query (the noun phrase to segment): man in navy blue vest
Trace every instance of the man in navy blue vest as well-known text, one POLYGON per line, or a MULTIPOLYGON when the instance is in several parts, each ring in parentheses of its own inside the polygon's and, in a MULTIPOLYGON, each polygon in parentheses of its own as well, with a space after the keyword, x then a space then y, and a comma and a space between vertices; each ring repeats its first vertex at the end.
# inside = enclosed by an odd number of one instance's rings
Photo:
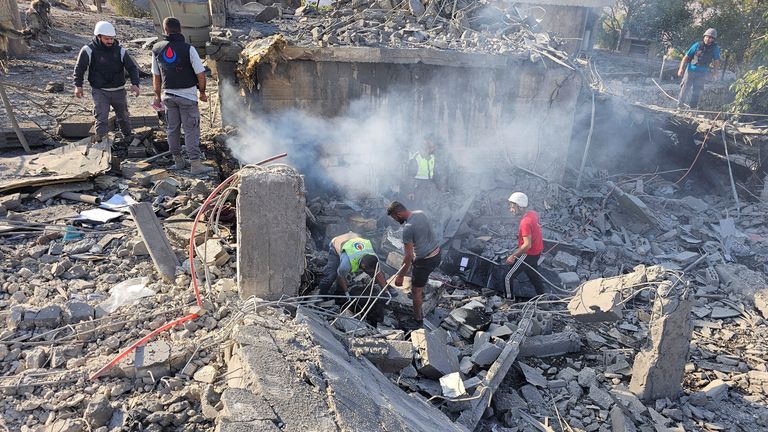
POLYGON ((158 107, 166 105, 166 124, 169 147, 174 159, 174 164, 171 169, 179 170, 185 168, 186 164, 182 156, 180 139, 182 126, 185 134, 185 146, 190 163, 190 170, 193 175, 205 174, 211 172, 212 168, 202 163, 200 147, 200 114, 197 101, 207 102, 205 69, 197 52, 190 44, 186 43, 181 31, 181 23, 176 17, 167 17, 163 23, 165 38, 154 45, 152 60, 153 86, 155 93, 154 105, 158 107))
POLYGON ((678 107, 682 107, 686 104, 694 109, 698 108, 699 99, 701 91, 707 78, 708 73, 711 72, 713 82, 718 72, 720 56, 720 48, 715 41, 717 37, 717 31, 713 28, 706 30, 703 36, 703 41, 695 42, 686 53, 680 64, 677 74, 683 77, 678 100, 678 107), (711 63, 714 68, 709 68, 711 63))
POLYGON ((108 133, 108 120, 110 107, 114 108, 118 125, 124 136, 130 136, 132 132, 128 110, 125 71, 129 74, 132 86, 131 91, 135 96, 139 96, 139 69, 126 50, 120 46, 115 38, 116 34, 115 28, 110 22, 100 21, 95 25, 93 41, 80 50, 74 72, 75 96, 80 99, 83 95, 83 86, 85 71, 88 70, 88 81, 91 87, 94 104, 96 139, 99 140, 108 133))

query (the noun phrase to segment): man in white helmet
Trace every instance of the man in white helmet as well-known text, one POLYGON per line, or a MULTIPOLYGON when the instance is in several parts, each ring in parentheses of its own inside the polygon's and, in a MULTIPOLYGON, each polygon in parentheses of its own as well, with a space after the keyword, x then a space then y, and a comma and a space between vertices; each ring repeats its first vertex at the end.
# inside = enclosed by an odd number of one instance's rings
POLYGON ((709 28, 704 33, 702 41, 698 41, 693 44, 686 53, 681 62, 677 73, 678 77, 683 77, 678 99, 678 107, 682 107, 685 104, 692 108, 698 108, 700 94, 708 75, 711 71, 711 80, 715 80, 718 72, 720 56, 720 48, 715 41, 717 37, 717 31, 713 28, 709 28))
POLYGON ((513 298, 512 284, 516 276, 523 271, 527 275, 537 294, 545 294, 545 288, 538 267, 538 262, 543 249, 543 235, 537 212, 528 209, 529 204, 527 195, 521 192, 514 192, 509 198, 510 211, 515 215, 522 214, 518 231, 518 246, 506 260, 504 266, 500 266, 493 279, 494 288, 503 292, 507 298, 513 298))
POLYGON ((88 71, 88 81, 90 85, 94 102, 95 127, 98 140, 108 133, 108 121, 110 107, 114 108, 119 128, 125 137, 132 134, 128 109, 125 74, 127 70, 131 83, 131 91, 135 96, 139 96, 139 68, 130 56, 125 48, 121 47, 116 39, 116 32, 114 27, 111 23, 104 21, 99 21, 94 28, 94 39, 80 50, 74 72, 75 96, 80 99, 83 95, 83 83, 86 70, 88 71))

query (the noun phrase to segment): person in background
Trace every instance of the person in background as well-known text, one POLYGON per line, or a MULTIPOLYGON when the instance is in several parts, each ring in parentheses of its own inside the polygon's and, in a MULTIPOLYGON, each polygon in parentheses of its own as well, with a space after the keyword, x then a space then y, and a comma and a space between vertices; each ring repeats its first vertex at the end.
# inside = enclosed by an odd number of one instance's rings
POLYGON ((168 17, 163 21, 164 39, 154 45, 152 60, 153 86, 155 94, 154 107, 166 106, 166 125, 169 148, 174 160, 173 170, 181 170, 187 166, 182 154, 181 141, 181 131, 183 126, 185 137, 185 146, 190 163, 190 172, 194 175, 208 174, 213 169, 202 163, 202 153, 200 149, 200 113, 197 101, 207 102, 205 68, 195 48, 186 42, 182 33, 180 21, 174 17, 168 17))
POLYGON ((678 77, 683 77, 678 99, 678 109, 687 104, 691 108, 698 108, 700 95, 709 74, 714 82, 717 76, 720 60, 720 48, 715 41, 717 37, 717 31, 713 28, 708 28, 703 35, 703 40, 695 42, 689 49, 681 61, 679 68, 677 72, 678 77))
POLYGON ((379 262, 372 245, 370 241, 353 232, 349 232, 333 238, 329 245, 329 256, 319 284, 319 294, 322 296, 330 294, 335 281, 345 296, 349 296, 349 289, 346 278, 348 274, 362 271, 374 278, 381 288, 385 289, 387 284, 382 271, 374 273, 379 262))
POLYGON ((90 85, 94 104, 96 137, 97 142, 107 134, 110 107, 114 108, 118 125, 124 137, 130 137, 132 133, 128 108, 125 73, 127 70, 131 83, 131 91, 135 96, 139 96, 139 68, 125 49, 120 46, 116 38, 116 31, 113 25, 106 21, 99 21, 94 28, 94 39, 89 44, 81 47, 74 72, 75 98, 82 98, 84 77, 86 70, 88 71, 88 81, 90 85))

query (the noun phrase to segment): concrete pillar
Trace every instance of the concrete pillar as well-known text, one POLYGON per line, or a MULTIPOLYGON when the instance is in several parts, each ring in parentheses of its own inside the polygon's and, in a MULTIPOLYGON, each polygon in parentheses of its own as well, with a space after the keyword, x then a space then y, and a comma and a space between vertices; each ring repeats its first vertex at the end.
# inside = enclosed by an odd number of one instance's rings
POLYGON ((681 392, 681 383, 688 354, 692 330, 692 323, 690 317, 692 303, 689 292, 680 288, 676 291, 672 288, 673 283, 667 281, 660 283, 653 309, 652 320, 649 331, 650 344, 635 356, 629 390, 641 399, 649 401, 667 397, 674 400, 681 392))
MULTIPOLYGON (((0 23, 8 27, 21 31, 24 27, 16 0, 0 0, 0 23)), ((7 49, 9 57, 18 57, 28 54, 29 50, 25 42, 19 38, 7 38, 7 46, 3 48, 7 49)))
POLYGON ((237 231, 238 249, 237 258, 238 286, 241 298, 254 296, 267 300, 276 300, 283 295, 293 296, 297 294, 305 264, 306 222, 304 180, 295 169, 285 166, 246 168, 242 170, 237 201, 237 231))

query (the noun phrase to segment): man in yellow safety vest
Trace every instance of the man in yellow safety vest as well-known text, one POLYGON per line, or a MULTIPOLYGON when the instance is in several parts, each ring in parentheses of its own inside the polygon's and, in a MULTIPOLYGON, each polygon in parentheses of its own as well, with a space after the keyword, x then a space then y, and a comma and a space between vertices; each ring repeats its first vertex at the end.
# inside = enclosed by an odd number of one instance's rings
POLYGON ((437 147, 437 139, 433 136, 428 136, 425 139, 421 150, 409 156, 409 161, 414 161, 416 166, 416 171, 412 179, 408 193, 408 200, 413 204, 423 205, 425 200, 437 190, 435 180, 435 155, 437 147))
POLYGON ((383 272, 377 271, 378 259, 370 241, 353 232, 349 232, 333 238, 329 245, 329 255, 327 263, 323 270, 323 275, 319 284, 319 292, 321 296, 332 294, 331 289, 336 282, 344 295, 348 296, 349 289, 346 278, 348 274, 362 271, 374 278, 379 286, 384 290, 387 285, 383 272))

